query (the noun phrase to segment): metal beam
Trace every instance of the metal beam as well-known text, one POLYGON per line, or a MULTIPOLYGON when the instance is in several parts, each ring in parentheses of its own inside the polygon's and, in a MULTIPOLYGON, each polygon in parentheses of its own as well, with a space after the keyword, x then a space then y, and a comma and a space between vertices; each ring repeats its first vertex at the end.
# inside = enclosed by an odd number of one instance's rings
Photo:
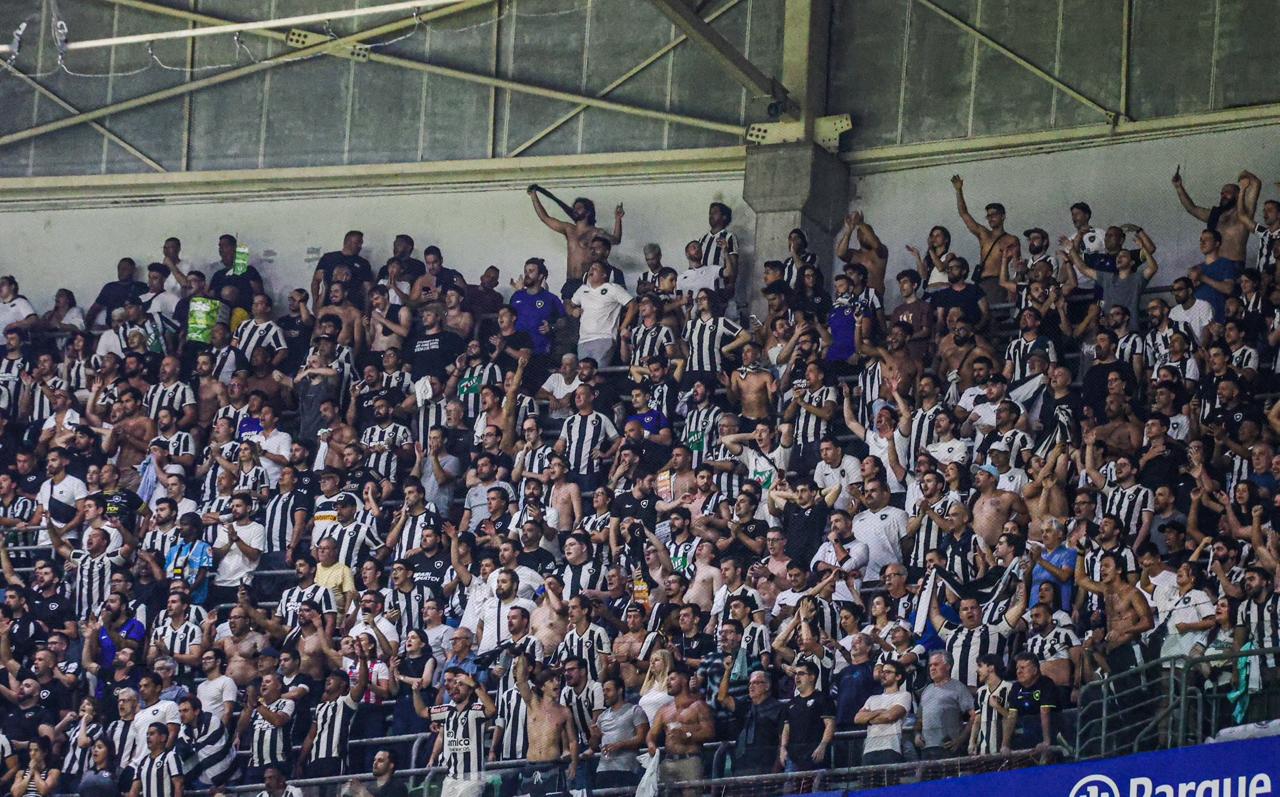
POLYGON ((931 0, 914 0, 918 4, 923 6, 953 25, 973 36, 978 40, 1000 53, 1033 74, 1079 102, 1101 113, 1113 124, 1121 118, 1128 118, 1124 114, 1110 109, 1093 100, 1057 77, 1007 47, 976 27, 954 15, 931 0))
MULTIPOLYGON (((601 98, 605 97, 689 39, 683 34, 679 34, 674 39, 628 70, 606 86, 596 95, 601 98)), ((520 155, 547 136, 586 110, 589 106, 584 104, 580 104, 559 117, 546 127, 507 153, 508 158, 520 155)), ((729 0, 705 18, 708 23, 713 21, 739 4, 743 0, 729 0)))
POLYGON ((738 51, 736 47, 697 14, 692 6, 686 4, 685 0, 652 0, 655 6, 691 40, 708 52, 728 73, 734 80, 761 97, 771 97, 773 106, 770 110, 794 118, 800 109, 780 82, 765 74, 738 51))
MULTIPOLYGON (((42 95, 72 114, 81 113, 78 109, 49 89, 14 66, 8 61, 0 60, 0 64, 12 75, 42 95)), ((166 172, 164 167, 128 142, 104 126, 96 122, 90 122, 90 127, 120 147, 156 172, 166 172)))
MULTIPOLYGON (((369 61, 479 84, 495 88, 627 114, 740 136, 744 135, 744 126, 631 105, 501 78, 490 75, 436 65, 374 51, 367 56, 369 61)), ((124 6, 205 25, 220 26, 233 24, 224 19, 156 4, 147 0, 98 0, 107 4, 124 6)), ((493 0, 464 0, 459 4, 421 15, 420 20, 426 21, 493 2, 493 0)), ((325 55, 342 58, 347 55, 347 49, 337 42, 349 44, 357 37, 366 38, 364 33, 329 42, 325 55)), ((287 34, 278 31, 257 29, 245 32, 249 35, 280 41, 287 39, 287 34)), ((275 59, 293 57, 314 49, 310 47, 279 55, 275 59)), ((7 142, 0 136, 0 146, 7 142)))
POLYGON ((968 162, 1026 156, 1107 146, 1280 125, 1280 103, 1275 103, 1133 121, 1120 120, 1115 124, 1105 123, 1037 132, 994 135, 960 139, 949 139, 911 144, 862 148, 840 155, 854 174, 875 174, 968 162))
POLYGON ((413 196, 428 189, 439 192, 474 190, 477 185, 487 190, 524 189, 532 180, 551 187, 559 184, 578 185, 584 178, 619 184, 647 184, 657 176, 741 179, 746 147, 734 146, 653 151, 414 162, 407 163, 190 172, 101 174, 67 177, 0 178, 0 212, 114 206, 132 202, 152 204, 161 201, 169 203, 258 200, 289 201, 298 198, 349 196, 352 190, 376 190, 383 195, 413 196))

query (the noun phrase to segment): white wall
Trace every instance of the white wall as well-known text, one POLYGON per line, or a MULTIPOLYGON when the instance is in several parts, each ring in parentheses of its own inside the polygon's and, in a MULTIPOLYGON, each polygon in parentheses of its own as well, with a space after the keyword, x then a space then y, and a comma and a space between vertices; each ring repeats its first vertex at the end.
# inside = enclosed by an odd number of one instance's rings
POLYGON ((1169 181, 1177 164, 1182 164, 1183 179, 1193 199, 1202 206, 1214 204, 1222 183, 1233 182, 1244 167, 1259 175, 1265 184, 1261 200, 1279 196, 1273 182, 1280 178, 1280 151, 1275 146, 1275 126, 1232 131, 887 173, 855 178, 852 191, 853 207, 865 209, 868 219, 890 250, 887 286, 896 302, 895 272, 915 266, 904 245, 910 243, 924 250, 929 227, 939 223, 951 231, 954 250, 976 265, 979 247, 958 217, 949 178, 958 171, 965 179, 965 192, 970 212, 981 221, 985 203, 1002 202, 1008 211, 1007 229, 1016 234, 1038 225, 1054 237, 1071 232, 1069 205, 1082 200, 1091 206, 1096 227, 1131 222, 1144 227, 1157 244, 1160 269, 1153 284, 1166 285, 1200 259, 1197 244, 1202 225, 1184 212, 1169 181))
MULTIPOLYGON (((249 246, 274 296, 279 299, 291 288, 309 285, 315 262, 323 252, 340 248, 345 230, 358 228, 365 233, 365 255, 376 268, 388 259, 393 236, 403 232, 414 236, 419 256, 428 243, 442 247, 447 263, 474 282, 487 265, 497 264, 506 279, 517 274, 526 257, 545 257, 554 290, 564 281, 564 240, 538 222, 523 190, 510 188, 487 190, 471 188, 424 190, 420 193, 365 191, 363 196, 291 198, 277 201, 259 199, 153 204, 120 204, 108 207, 0 212, 0 273, 13 273, 39 312, 49 308, 56 288, 72 287, 82 307, 91 304, 103 282, 115 279, 116 260, 128 255, 141 266, 160 259, 163 239, 174 234, 183 241, 183 259, 199 266, 216 260, 217 236, 228 231, 249 246)), ((580 194, 596 201, 600 225, 611 229, 615 204, 625 204, 623 244, 614 249, 613 263, 633 274, 643 267, 642 246, 653 241, 663 247, 664 262, 682 269, 684 244, 705 232, 708 202, 721 200, 735 209, 734 229, 749 250, 755 221, 741 199, 741 178, 663 179, 662 183, 605 181, 565 187, 548 183, 549 189, 568 202, 580 194)))

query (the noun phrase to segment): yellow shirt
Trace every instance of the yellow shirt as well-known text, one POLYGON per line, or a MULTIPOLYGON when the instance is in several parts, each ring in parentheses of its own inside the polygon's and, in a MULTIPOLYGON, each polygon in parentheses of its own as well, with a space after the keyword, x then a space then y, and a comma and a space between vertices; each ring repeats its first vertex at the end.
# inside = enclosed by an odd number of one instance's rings
POLYGON ((330 565, 318 564, 315 574, 315 583, 329 589, 333 593, 337 612, 340 616, 344 614, 346 607, 347 596, 356 593, 355 584, 351 568, 340 562, 330 565))

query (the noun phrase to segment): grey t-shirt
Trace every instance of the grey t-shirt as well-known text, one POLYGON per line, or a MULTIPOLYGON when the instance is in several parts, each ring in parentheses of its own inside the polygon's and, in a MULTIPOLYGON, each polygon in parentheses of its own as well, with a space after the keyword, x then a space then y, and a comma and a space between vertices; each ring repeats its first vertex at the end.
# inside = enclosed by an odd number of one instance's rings
POLYGON ((945 741, 959 738, 960 731, 974 705, 972 696, 967 687, 957 680, 950 679, 941 685, 930 683, 922 692, 920 698, 920 711, 925 747, 941 747, 945 741))
POLYGON ((1097 282, 1102 291, 1103 314, 1116 304, 1124 307, 1130 312, 1130 331, 1136 331, 1139 317, 1138 308, 1142 292, 1149 281, 1143 276, 1140 268, 1123 279, 1116 272, 1097 272, 1097 282))
POLYGON ((454 478, 442 487, 435 476, 435 470, 429 457, 424 458, 421 481, 425 495, 425 501, 430 504, 434 504, 436 511, 442 514, 448 514, 451 510, 451 504, 457 490, 463 470, 460 460, 456 457, 447 453, 442 453, 440 457, 441 468, 447 474, 454 478))
MULTIPOLYGON (((601 730, 601 746, 624 741, 634 737, 638 728, 647 722, 646 714, 636 705, 625 702, 617 708, 606 708, 599 717, 598 724, 601 730)), ((601 755, 596 772, 616 771, 639 772, 640 768, 637 759, 637 750, 625 750, 607 756, 601 755)))

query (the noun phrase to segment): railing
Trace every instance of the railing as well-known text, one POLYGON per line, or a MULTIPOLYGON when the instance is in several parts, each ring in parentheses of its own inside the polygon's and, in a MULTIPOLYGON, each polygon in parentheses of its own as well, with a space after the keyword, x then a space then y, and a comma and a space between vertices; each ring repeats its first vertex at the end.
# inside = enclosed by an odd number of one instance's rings
POLYGON ((1074 756, 1079 759, 1097 758, 1197 744, 1226 727, 1239 723, 1226 711, 1231 704, 1222 688, 1204 689, 1201 665, 1226 664, 1229 672, 1236 672, 1239 662, 1280 653, 1280 647, 1238 653, 1234 652, 1199 657, 1177 656, 1160 658, 1119 674, 1086 684, 1081 688, 1074 756))

